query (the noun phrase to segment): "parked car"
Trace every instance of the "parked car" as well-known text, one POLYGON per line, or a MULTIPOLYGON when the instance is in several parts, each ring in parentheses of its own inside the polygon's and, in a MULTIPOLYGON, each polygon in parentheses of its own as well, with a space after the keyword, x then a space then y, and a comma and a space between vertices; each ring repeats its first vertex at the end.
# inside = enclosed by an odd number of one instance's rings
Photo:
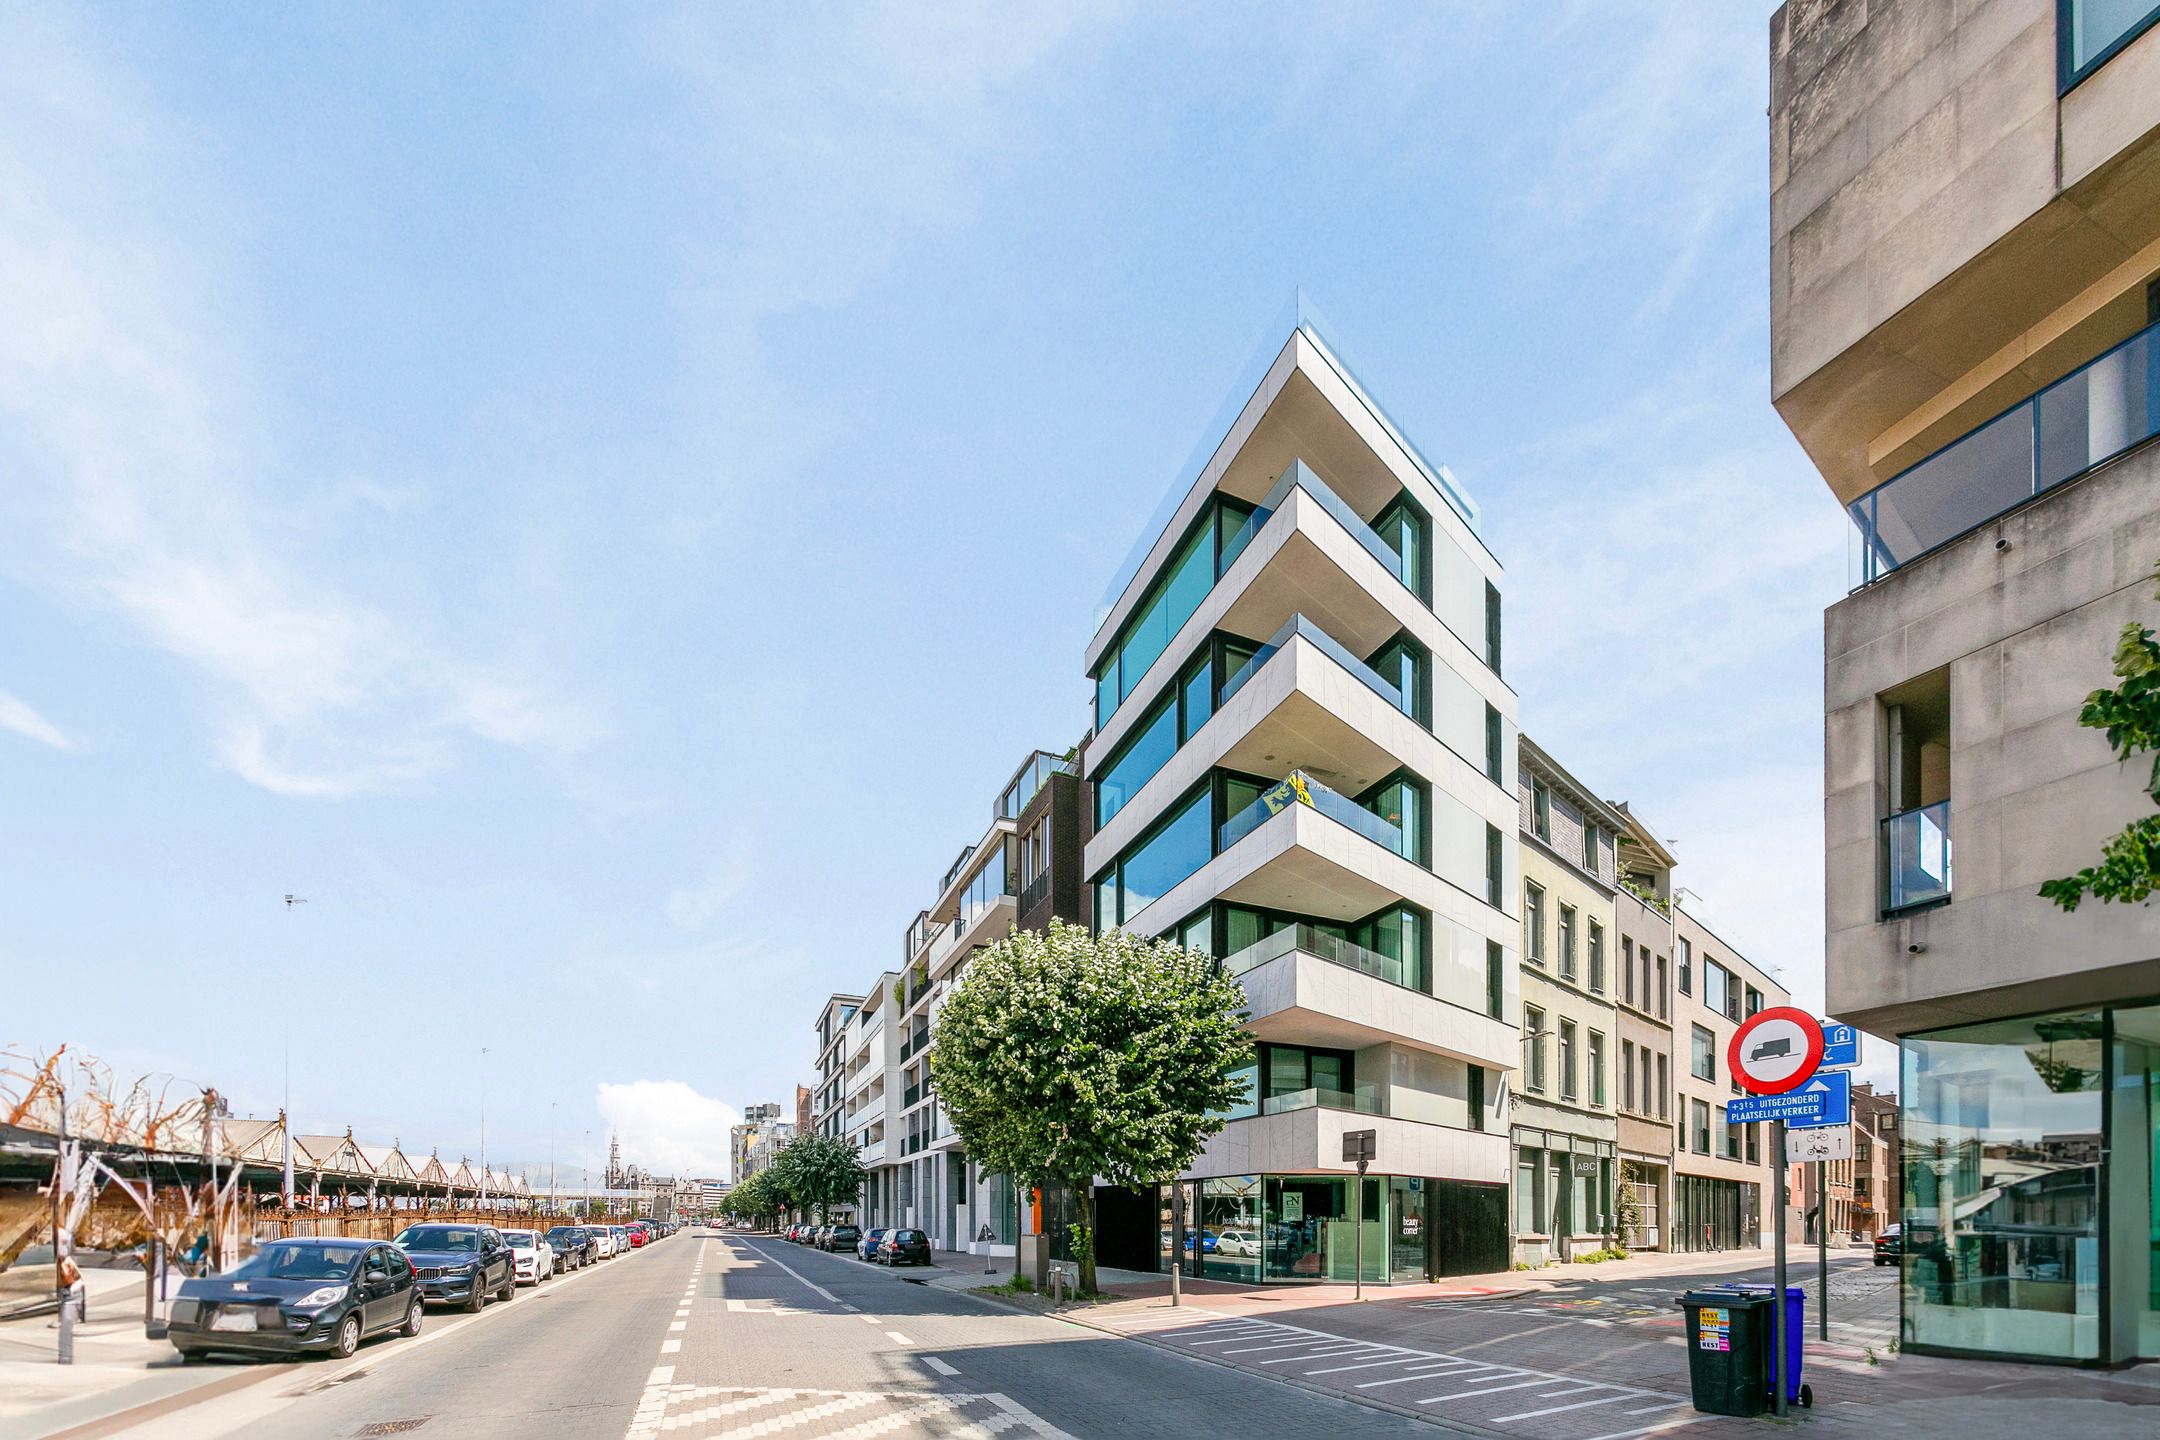
POLYGON ((886 1233, 888 1227, 873 1227, 862 1234, 857 1243, 855 1250, 857 1257, 866 1261, 874 1259, 877 1247, 886 1233))
POLYGON ((295 1355, 325 1353, 350 1358, 367 1335, 393 1330, 410 1337, 420 1331, 422 1304, 414 1266, 403 1252, 379 1241, 323 1237, 271 1241, 226 1274, 183 1280, 171 1308, 167 1335, 185 1363, 209 1352, 295 1355))
POLYGON ((430 1223, 407 1227, 394 1241, 416 1270, 423 1300, 459 1304, 473 1313, 483 1309, 489 1297, 505 1301, 515 1298, 516 1277, 512 1250, 493 1227, 481 1225, 430 1223))
POLYGON ((821 1248, 829 1252, 853 1252, 861 1237, 860 1227, 850 1223, 843 1223, 828 1227, 821 1241, 821 1248))
POLYGON ((612 1229, 604 1224, 584 1227, 593 1244, 593 1256, 595 1260, 611 1259, 615 1252, 612 1229))
POLYGON ((1250 1232, 1238 1230, 1224 1230, 1218 1235, 1212 1248, 1218 1253, 1227 1257, 1259 1258, 1261 1254, 1261 1243, 1257 1236, 1250 1232))
POLYGON ((1874 1242, 1873 1255, 1875 1266, 1897 1264, 1902 1258, 1902 1225, 1894 1223, 1884 1227, 1874 1242))
POLYGON ((616 1225, 611 1227, 611 1231, 614 1237, 616 1254, 624 1254, 634 1248, 627 1225, 616 1225))
POLYGON ((514 1274, 517 1283, 538 1286, 553 1276, 557 1269, 554 1250, 544 1236, 530 1229, 511 1229, 500 1232, 513 1252, 514 1274))
POLYGON ((629 1240, 629 1244, 632 1249, 641 1248, 649 1241, 649 1232, 647 1226, 642 1222, 632 1221, 626 1227, 629 1240))
POLYGON ((556 1254, 560 1271, 576 1270, 592 1263, 597 1258, 597 1239, 591 1231, 581 1226, 558 1225, 546 1231, 546 1238, 556 1254))
POLYGON ((895 1267, 904 1263, 927 1265, 932 1263, 929 1243, 926 1233, 918 1229, 894 1228, 888 1230, 880 1242, 878 1256, 883 1263, 895 1267))

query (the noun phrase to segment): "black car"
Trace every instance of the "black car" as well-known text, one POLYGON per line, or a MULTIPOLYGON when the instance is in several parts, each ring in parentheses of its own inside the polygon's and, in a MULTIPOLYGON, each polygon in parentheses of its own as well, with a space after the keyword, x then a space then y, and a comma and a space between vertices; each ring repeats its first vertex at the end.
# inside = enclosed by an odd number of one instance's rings
POLYGON ((1898 1263, 1902 1256, 1902 1225, 1892 1224, 1885 1227, 1876 1237, 1873 1247, 1874 1264, 1880 1266, 1898 1263))
POLYGON ((297 1355, 322 1353, 350 1358, 367 1335, 393 1330, 410 1337, 420 1331, 422 1306, 414 1268, 402 1251, 378 1241, 338 1238, 297 1238, 269 1242, 234 1270, 221 1275, 184 1281, 171 1307, 167 1335, 185 1363, 209 1352, 297 1355))
POLYGON ((861 1230, 857 1225, 843 1223, 828 1227, 822 1234, 819 1247, 829 1252, 852 1252, 861 1238, 861 1230))
POLYGON ((457 1304, 474 1313, 483 1309, 489 1297, 507 1301, 515 1298, 515 1262, 513 1252, 493 1226, 463 1224, 429 1223, 407 1227, 394 1241, 415 1268, 422 1297, 427 1301, 457 1304))
POLYGON ((597 1259, 597 1241, 585 1227, 561 1225, 548 1229, 544 1237, 555 1251, 560 1268, 565 1271, 585 1267, 597 1259))
POLYGON ((887 1231, 879 1245, 876 1258, 886 1264, 894 1266, 905 1263, 928 1265, 932 1263, 930 1246, 926 1233, 918 1229, 895 1228, 887 1231))

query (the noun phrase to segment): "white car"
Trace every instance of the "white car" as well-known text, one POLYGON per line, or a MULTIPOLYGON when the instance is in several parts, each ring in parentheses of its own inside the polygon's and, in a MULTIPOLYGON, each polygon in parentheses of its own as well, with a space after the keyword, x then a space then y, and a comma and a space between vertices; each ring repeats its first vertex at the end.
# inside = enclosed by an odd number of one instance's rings
POLYGON ((513 1251, 516 1283, 538 1285, 552 1277, 555 1267, 554 1249, 544 1236, 531 1229, 507 1229, 500 1232, 513 1251))
POLYGON ((594 1241, 594 1258, 603 1259, 612 1257, 615 1252, 615 1241, 611 1228, 604 1225, 592 1225, 587 1227, 594 1241))
POLYGON ((1256 1235, 1238 1230, 1224 1230, 1216 1236, 1216 1251, 1220 1255, 1243 1258, 1258 1258, 1261 1253, 1260 1243, 1256 1235))

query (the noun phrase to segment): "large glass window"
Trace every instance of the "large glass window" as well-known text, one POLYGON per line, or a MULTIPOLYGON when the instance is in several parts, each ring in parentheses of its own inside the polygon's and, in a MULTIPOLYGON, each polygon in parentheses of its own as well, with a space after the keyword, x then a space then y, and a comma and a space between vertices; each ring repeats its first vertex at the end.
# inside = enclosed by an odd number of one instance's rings
POLYGON ((1904 1116, 1903 1331, 1907 1342, 1969 1351, 2075 1359, 2099 1359, 2100 1277, 2099 1188, 2103 1139, 2104 1064, 2102 1019, 2097 1013, 2072 1013, 1971 1026, 1905 1038, 1901 1048, 1904 1116))
POLYGON ((2062 84, 2066 89, 2096 69, 2103 60, 2160 18, 2160 5, 2151 0, 2062 0, 2062 84))
POLYGON ((1111 928, 1130 920, 1211 859, 1213 830, 1209 791, 1204 786, 1184 802, 1164 824, 1106 871, 1098 882, 1098 928, 1111 928))
POLYGON ((1577 1027, 1573 1021, 1563 1019, 1559 1024, 1559 1058, 1562 1099, 1574 1101, 1579 1093, 1577 1081, 1577 1027))
POLYGON ((1602 926, 1594 920, 1588 923, 1587 953, 1588 967, 1588 985, 1591 992, 1601 994, 1605 991, 1604 934, 1602 926))
POLYGON ((1201 603, 1250 536, 1240 528, 1252 508, 1225 496, 1217 496, 1137 607, 1097 672, 1096 724, 1102 728, 1124 698, 1130 695, 1201 603))
POLYGON ((1706 957, 1702 967, 1703 977, 1703 999, 1706 1006, 1715 1013, 1724 1014, 1729 1012, 1731 975, 1719 963, 1706 957))
POLYGON ((1353 1214, 1362 1217, 1363 1278, 1370 1283, 1385 1280, 1388 1267, 1385 1192, 1382 1176, 1363 1180, 1362 1205, 1352 1193, 1358 1177, 1267 1176, 1263 1184, 1269 1232, 1263 1270, 1267 1279, 1351 1281, 1357 1269, 1355 1258, 1361 1247, 1353 1214))
POLYGON ((1357 798, 1357 803, 1381 817, 1401 832, 1403 857, 1421 865, 1428 863, 1427 826, 1425 822, 1426 792, 1422 783, 1406 775, 1398 774, 1357 798))
POLYGON ((1531 963, 1543 964, 1545 956, 1544 923, 1544 891, 1534 883, 1525 882, 1523 917, 1524 943, 1524 958, 1531 963))
POLYGON ((1178 747, 1178 714, 1177 695, 1167 697, 1108 762, 1095 782, 1098 828, 1106 824, 1173 755, 1178 747))
POLYGON ((1382 541, 1402 559, 1401 576, 1406 586, 1429 604, 1432 594, 1427 542, 1427 529, 1429 522, 1423 512, 1404 495, 1382 511, 1371 526, 1382 541))
POLYGON ((1546 1087, 1545 1039, 1544 1012, 1537 1007, 1526 1006, 1524 1012, 1524 1038, 1528 1051, 1528 1063, 1526 1069, 1526 1087, 1533 1092, 1543 1093, 1546 1087))

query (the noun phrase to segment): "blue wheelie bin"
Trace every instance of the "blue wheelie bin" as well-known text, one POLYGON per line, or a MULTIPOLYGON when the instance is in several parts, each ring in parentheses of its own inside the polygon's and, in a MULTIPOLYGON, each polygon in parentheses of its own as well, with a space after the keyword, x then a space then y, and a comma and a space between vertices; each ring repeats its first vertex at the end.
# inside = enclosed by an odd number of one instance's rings
MULTIPOLYGON (((1805 1293, 1799 1286, 1787 1286, 1786 1291, 1786 1308, 1785 1319, 1787 1402, 1812 1409, 1812 1388, 1802 1380, 1803 1342, 1805 1327, 1805 1293)), ((1774 1299, 1775 1286, 1745 1283, 1730 1283, 1712 1288, 1774 1299)), ((1774 1387, 1774 1368, 1771 1363, 1774 1342, 1766 1335, 1764 1346, 1764 1388, 1767 1395, 1774 1387)))

